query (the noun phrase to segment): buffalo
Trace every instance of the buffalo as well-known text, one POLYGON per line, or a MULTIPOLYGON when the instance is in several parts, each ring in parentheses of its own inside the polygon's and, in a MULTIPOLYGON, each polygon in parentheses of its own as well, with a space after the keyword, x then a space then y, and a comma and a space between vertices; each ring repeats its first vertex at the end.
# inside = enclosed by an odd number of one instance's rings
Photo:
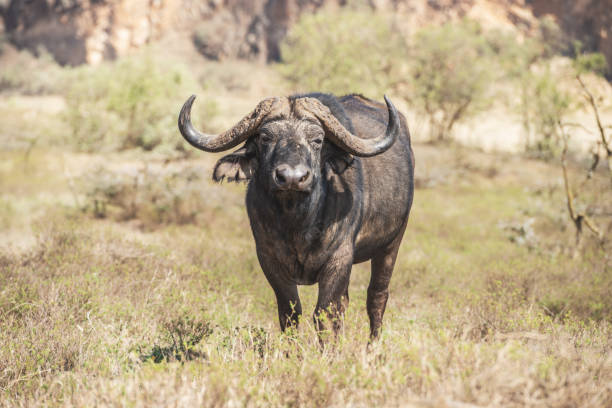
POLYGON ((195 129, 190 120, 190 113, 195 96, 191 96, 181 108, 178 124, 182 136, 193 146, 207 152, 221 152, 245 143, 232 153, 221 158, 215 165, 212 177, 217 183, 223 180, 247 182, 246 205, 260 265, 276 296, 281 330, 297 325, 302 311, 297 286, 318 284, 318 299, 314 315, 315 326, 319 332, 330 329, 336 334, 341 327, 343 315, 349 300, 348 291, 352 265, 371 260, 371 275, 367 293, 367 312, 369 317, 371 340, 379 335, 389 292, 389 285, 399 248, 408 220, 414 193, 414 156, 405 117, 398 112, 390 100, 385 96, 386 105, 356 94, 337 97, 329 94, 312 93, 265 99, 252 111, 230 129, 218 135, 205 134, 195 129))

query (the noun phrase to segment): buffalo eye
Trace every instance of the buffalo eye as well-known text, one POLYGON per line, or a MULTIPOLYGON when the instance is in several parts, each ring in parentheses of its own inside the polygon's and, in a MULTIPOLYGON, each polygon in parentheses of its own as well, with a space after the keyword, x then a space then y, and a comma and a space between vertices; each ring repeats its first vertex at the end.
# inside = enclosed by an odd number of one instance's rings
POLYGON ((262 132, 261 134, 260 132, 259 138, 262 142, 267 143, 271 142, 273 138, 270 134, 262 132))
POLYGON ((321 146, 323 142, 323 139, 319 137, 317 137, 313 139, 312 138, 311 143, 312 143, 317 146, 321 146))

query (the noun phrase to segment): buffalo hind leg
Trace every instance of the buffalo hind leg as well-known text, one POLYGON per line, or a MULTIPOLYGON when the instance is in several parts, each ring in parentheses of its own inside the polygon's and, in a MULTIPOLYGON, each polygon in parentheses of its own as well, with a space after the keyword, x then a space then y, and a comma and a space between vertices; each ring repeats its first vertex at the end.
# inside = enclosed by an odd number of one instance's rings
POLYGON ((373 340, 379 336, 383 318, 389 294, 389 285, 401 240, 401 235, 382 253, 372 258, 371 263, 371 277, 367 293, 367 311, 370 322, 370 339, 373 340))

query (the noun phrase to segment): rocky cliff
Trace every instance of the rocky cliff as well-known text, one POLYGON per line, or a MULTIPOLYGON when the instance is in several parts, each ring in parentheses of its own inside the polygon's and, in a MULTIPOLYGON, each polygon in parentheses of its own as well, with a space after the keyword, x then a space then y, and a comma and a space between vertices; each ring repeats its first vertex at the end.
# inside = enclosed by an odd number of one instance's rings
MULTIPOLYGON (((96 63, 122 55, 173 32, 181 32, 192 36, 194 43, 203 54, 213 59, 242 58, 264 61, 277 60, 280 56, 279 45, 288 30, 302 13, 314 11, 321 7, 344 7, 350 0, 0 0, 1 30, 18 47, 36 50, 43 45, 62 64, 96 63)), ((466 16, 477 20, 487 27, 504 27, 526 33, 533 31, 539 16, 552 15, 570 38, 580 39, 589 50, 598 50, 604 53, 612 64, 612 0, 362 0, 375 10, 392 11, 402 28, 408 33, 422 25, 466 16)))
POLYGON ((97 63, 104 59, 110 59, 128 52, 160 37, 174 26, 174 17, 182 1, 178 0, 125 0, 121 1, 89 0, 9 0, 0 10, 5 31, 10 41, 20 48, 26 48, 36 52, 41 46, 45 47, 60 64, 74 65, 84 63, 97 63))
POLYGON ((612 66, 612 0, 533 0, 528 2, 532 11, 537 18, 546 15, 554 15, 559 25, 569 38, 580 40, 586 49, 591 51, 596 50, 603 53, 606 57, 611 68, 612 66))

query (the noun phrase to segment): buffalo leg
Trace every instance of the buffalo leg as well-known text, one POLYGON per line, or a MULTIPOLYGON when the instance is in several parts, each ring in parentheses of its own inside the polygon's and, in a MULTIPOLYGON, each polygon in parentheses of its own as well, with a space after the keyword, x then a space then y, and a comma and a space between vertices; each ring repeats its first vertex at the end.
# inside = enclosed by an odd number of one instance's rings
POLYGON ((350 278, 351 266, 352 262, 331 274, 319 282, 318 299, 314 314, 314 321, 316 329, 320 334, 329 328, 329 323, 336 336, 342 327, 342 319, 349 302, 348 290, 350 278))
POLYGON ((277 299, 278 314, 281 330, 284 331, 291 326, 297 328, 302 311, 301 304, 298 293, 297 286, 295 285, 272 285, 277 299))
POLYGON ((272 288, 276 296, 278 312, 278 316, 281 330, 285 331, 288 327, 292 326, 297 328, 302 311, 301 304, 298 292, 297 285, 278 278, 279 274, 279 265, 273 262, 269 262, 269 258, 262 256, 258 253, 259 261, 265 276, 272 288))
POLYGON ((370 338, 374 339, 378 337, 380 331, 389 293, 388 289, 399 248, 399 244, 401 240, 401 234, 400 239, 394 243, 384 252, 372 258, 371 265, 371 277, 367 293, 367 311, 370 322, 370 338))

